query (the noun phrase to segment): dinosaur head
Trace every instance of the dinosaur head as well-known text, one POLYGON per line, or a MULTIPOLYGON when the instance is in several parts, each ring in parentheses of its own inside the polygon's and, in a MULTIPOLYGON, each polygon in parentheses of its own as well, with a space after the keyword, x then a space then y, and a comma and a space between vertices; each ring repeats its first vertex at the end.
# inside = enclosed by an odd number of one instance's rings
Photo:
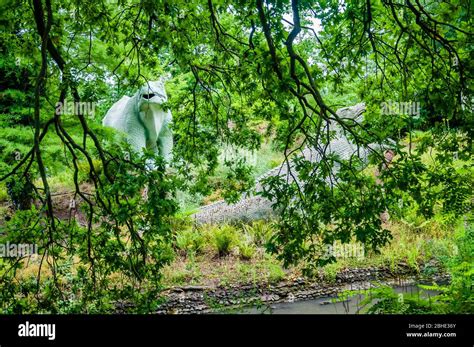
POLYGON ((170 112, 164 108, 163 104, 168 100, 163 81, 149 81, 141 87, 135 96, 135 100, 137 101, 138 111, 138 120, 145 133, 146 147, 149 148, 155 148, 162 128, 170 112))
POLYGON ((138 97, 139 107, 141 111, 145 111, 147 109, 151 107, 156 107, 161 105, 168 100, 163 82, 161 81, 149 81, 143 85, 140 89, 138 93, 138 97))

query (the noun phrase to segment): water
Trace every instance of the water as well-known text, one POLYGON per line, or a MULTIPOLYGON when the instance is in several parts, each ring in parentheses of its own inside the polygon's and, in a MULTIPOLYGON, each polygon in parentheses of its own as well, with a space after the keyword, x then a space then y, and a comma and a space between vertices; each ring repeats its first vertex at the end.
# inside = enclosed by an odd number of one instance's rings
MULTIPOLYGON (((360 308, 360 303, 365 296, 358 294, 343 302, 335 302, 331 301, 336 297, 324 297, 316 299, 301 301, 276 303, 262 306, 263 307, 254 307, 241 310, 237 313, 250 314, 353 314, 357 313, 360 308)), ((421 290, 417 285, 405 285, 403 286, 397 286, 393 287, 397 293, 414 294, 426 298, 434 296, 439 293, 435 291, 421 290)))

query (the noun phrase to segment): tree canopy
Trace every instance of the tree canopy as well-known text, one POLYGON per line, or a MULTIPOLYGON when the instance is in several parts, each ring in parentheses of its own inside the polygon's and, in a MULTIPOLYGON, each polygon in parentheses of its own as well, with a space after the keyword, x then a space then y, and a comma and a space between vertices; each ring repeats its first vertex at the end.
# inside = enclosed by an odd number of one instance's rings
MULTIPOLYGON (((380 214, 387 210, 393 215, 411 213, 428 218, 439 210, 449 219, 472 211, 473 172, 468 165, 457 167, 455 158, 472 161, 473 118, 472 113, 472 6, 469 0, 386 0, 256 1, 196 0, 151 1, 98 0, 94 1, 2 0, 1 7, 0 74, 1 151, 0 174, 3 183, 20 202, 26 196, 41 202, 39 206, 23 206, 4 226, 11 240, 37 242, 53 271, 54 284, 61 280, 61 263, 71 255, 79 256, 84 265, 80 278, 95 288, 107 288, 110 273, 121 272, 137 282, 151 274, 158 281, 160 268, 168 259, 170 225, 178 209, 174 195, 176 190, 209 193, 209 176, 216 170, 223 143, 252 150, 258 148, 266 136, 273 134, 286 161, 293 160, 300 180, 290 182, 278 177, 267 178, 264 195, 272 199, 281 213, 270 247, 287 264, 304 261, 310 269, 335 259, 321 257, 321 248, 336 241, 347 242, 354 238, 375 250, 390 240, 390 233, 382 227, 380 214), (147 172, 145 162, 152 154, 140 156, 130 152, 125 142, 118 144, 111 131, 99 125, 108 108, 123 95, 133 93, 144 81, 165 78, 173 120, 175 143, 173 170, 167 170, 158 157, 158 170, 147 172), (328 142, 336 136, 329 126, 331 122, 338 124, 346 136, 359 146, 395 140, 396 159, 376 179, 356 156, 347 161, 326 151, 328 142), (69 167, 77 201, 86 218, 86 227, 64 223, 55 216, 50 177, 69 167), (93 114, 60 115, 55 112, 57 101, 93 102, 98 106, 93 114), (339 118, 336 109, 364 101, 366 109, 363 122, 339 118), (415 115, 386 109, 398 103, 416 103, 420 110, 415 115), (323 159, 311 163, 300 154, 305 147, 315 148, 323 159), (143 200, 141 190, 149 186, 148 200, 143 200), (92 189, 86 191, 80 181, 90 181, 92 189), (259 131, 255 124, 266 123, 266 132, 259 131), (336 164, 341 166, 336 176, 331 168, 336 164), (421 161, 426 155, 432 158, 431 164, 421 161), (412 141, 417 132, 424 134, 412 141)), ((227 161, 230 172, 226 187, 228 200, 233 201, 252 186, 246 161, 227 161)), ((376 166, 389 165, 381 151, 372 151, 372 163, 376 166)))

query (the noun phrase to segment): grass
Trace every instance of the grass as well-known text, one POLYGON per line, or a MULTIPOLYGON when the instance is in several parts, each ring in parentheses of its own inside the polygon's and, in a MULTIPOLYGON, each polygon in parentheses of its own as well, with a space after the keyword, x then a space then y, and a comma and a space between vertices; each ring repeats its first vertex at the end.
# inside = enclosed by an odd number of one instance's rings
POLYGON ((0 182, 0 202, 4 202, 8 200, 9 199, 6 186, 5 181, 1 181, 3 182, 0 182))
MULTIPOLYGON (((266 253, 265 245, 273 233, 273 223, 264 221, 256 221, 248 224, 206 225, 180 231, 190 240, 200 239, 199 252, 188 246, 186 254, 178 252, 176 259, 164 269, 164 285, 186 285, 225 286, 238 284, 275 283, 303 276, 301 266, 284 269, 280 261, 273 255, 266 253)), ((392 221, 384 226, 392 232, 393 241, 378 252, 366 251, 363 257, 341 257, 334 263, 326 265, 320 269, 324 279, 329 282, 334 282, 338 273, 348 268, 388 267, 395 272, 401 264, 419 273, 429 276, 444 270, 441 264, 456 252, 453 227, 436 220, 430 220, 421 227, 410 227, 402 222, 392 221)))
MULTIPOLYGON (((391 243, 381 248, 380 253, 377 254, 372 251, 366 251, 364 258, 341 258, 335 263, 327 265, 322 269, 325 277, 329 280, 334 280, 337 272, 345 268, 368 267, 389 267, 392 271, 396 271, 398 267, 402 264, 421 274, 430 267, 421 268, 420 265, 433 261, 441 267, 444 260, 454 255, 456 251, 453 228, 434 220, 427 223, 421 229, 415 228, 411 228, 404 223, 395 221, 388 223, 385 227, 391 231, 393 238, 391 243)), ((438 272, 444 269, 438 268, 434 271, 438 272)))

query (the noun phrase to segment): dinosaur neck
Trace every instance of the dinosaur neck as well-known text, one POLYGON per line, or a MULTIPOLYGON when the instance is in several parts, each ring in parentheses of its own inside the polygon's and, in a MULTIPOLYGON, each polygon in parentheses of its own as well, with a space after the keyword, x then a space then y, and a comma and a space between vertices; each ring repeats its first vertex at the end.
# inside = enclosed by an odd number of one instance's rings
POLYGON ((144 126, 147 145, 147 148, 152 148, 156 146, 158 135, 160 132, 164 121, 163 116, 164 113, 160 106, 156 104, 148 104, 141 112, 141 118, 144 126))

